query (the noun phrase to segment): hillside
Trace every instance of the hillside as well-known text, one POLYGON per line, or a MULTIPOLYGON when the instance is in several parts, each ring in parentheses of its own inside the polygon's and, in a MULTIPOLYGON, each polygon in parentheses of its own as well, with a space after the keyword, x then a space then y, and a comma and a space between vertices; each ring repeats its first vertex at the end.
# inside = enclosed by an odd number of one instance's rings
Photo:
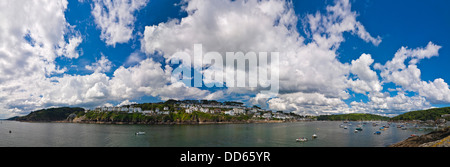
POLYGON ((329 115, 321 115, 317 117, 317 120, 321 121, 323 120, 336 121, 340 121, 347 120, 351 121, 370 120, 389 120, 389 117, 386 117, 378 115, 370 114, 357 113, 353 113, 351 114, 347 114, 329 115))
POLYGON ((435 120, 441 118, 441 115, 448 114, 450 114, 450 107, 447 107, 443 108, 436 108, 425 110, 413 111, 402 114, 392 118, 390 119, 394 121, 403 120, 420 120, 424 121, 429 120, 435 120))
POLYGON ((195 111, 192 113, 179 112, 177 113, 172 112, 168 114, 160 115, 146 115, 139 113, 135 113, 113 112, 114 111, 107 112, 89 111, 85 113, 78 113, 75 119, 78 122, 99 122, 120 123, 118 124, 125 123, 154 124, 163 124, 178 123, 195 124, 203 122, 217 122, 215 123, 224 122, 245 122, 251 119, 251 116, 247 115, 232 116, 221 113, 222 114, 214 114, 206 113, 195 111))
POLYGON ((45 109, 34 111, 29 114, 25 116, 17 117, 13 120, 20 121, 44 121, 42 122, 51 121, 57 121, 66 120, 66 119, 70 114, 82 111, 85 109, 77 107, 73 108, 67 107, 61 107, 59 108, 53 108, 45 109))

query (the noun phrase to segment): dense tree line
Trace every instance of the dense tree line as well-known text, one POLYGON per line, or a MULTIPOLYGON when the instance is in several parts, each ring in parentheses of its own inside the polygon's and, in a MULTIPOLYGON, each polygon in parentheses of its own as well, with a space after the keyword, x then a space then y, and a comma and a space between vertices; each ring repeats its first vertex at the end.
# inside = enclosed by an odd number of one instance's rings
POLYGON ((402 120, 420 120, 424 121, 429 120, 436 120, 441 118, 441 115, 448 114, 450 114, 450 107, 447 107, 443 108, 434 108, 426 110, 413 111, 402 114, 392 118, 391 120, 395 121, 402 120))
POLYGON ((321 115, 317 117, 317 120, 323 120, 338 121, 342 121, 346 120, 350 121, 373 120, 389 120, 389 117, 380 116, 380 115, 369 114, 355 113, 351 113, 353 114, 348 114, 330 115, 321 115))
POLYGON ((39 110, 32 112, 26 116, 16 117, 15 120, 20 121, 57 121, 66 120, 69 115, 73 113, 82 112, 86 111, 82 108, 77 107, 73 108, 67 107, 61 107, 59 108, 52 108, 39 110))
POLYGON ((112 111, 108 112, 88 111, 90 112, 77 114, 77 117, 81 117, 84 116, 84 120, 89 121, 115 122, 122 122, 141 123, 145 124, 162 123, 169 123, 173 122, 184 123, 210 122, 228 122, 245 121, 250 119, 252 117, 249 115, 244 115, 232 116, 221 113, 222 114, 214 114, 206 113, 195 111, 193 113, 177 112, 172 112, 168 114, 162 115, 145 115, 141 113, 136 113, 114 112, 112 111))

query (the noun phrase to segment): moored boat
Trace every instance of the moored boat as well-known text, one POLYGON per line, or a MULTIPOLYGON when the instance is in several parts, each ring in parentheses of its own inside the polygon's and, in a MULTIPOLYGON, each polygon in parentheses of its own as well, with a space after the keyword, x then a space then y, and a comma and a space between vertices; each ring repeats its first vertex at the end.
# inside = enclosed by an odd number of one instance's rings
POLYGON ((302 137, 295 140, 298 142, 306 142, 308 139, 304 137, 302 137))
POLYGON ((317 138, 317 136, 318 135, 314 134, 312 136, 313 139, 317 138))
POLYGON ((145 135, 147 133, 143 132, 139 131, 141 132, 136 132, 135 135, 145 135))
POLYGON ((380 131, 376 131, 375 133, 374 131, 374 134, 379 135, 382 133, 380 131))

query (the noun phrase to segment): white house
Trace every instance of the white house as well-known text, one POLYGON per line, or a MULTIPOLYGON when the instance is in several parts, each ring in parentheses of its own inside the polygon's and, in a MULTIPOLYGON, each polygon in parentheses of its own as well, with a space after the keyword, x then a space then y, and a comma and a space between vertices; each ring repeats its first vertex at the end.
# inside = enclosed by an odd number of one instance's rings
POLYGON ((233 116, 235 114, 233 110, 227 110, 229 111, 225 111, 225 114, 233 116))
POLYGON ((261 116, 266 119, 271 119, 272 118, 272 114, 270 113, 265 113, 261 116))
POLYGON ((209 112, 209 108, 202 108, 201 106, 200 111, 200 112, 204 112, 205 113, 209 112))
POLYGON ((134 110, 134 112, 142 112, 142 109, 139 107, 135 107, 134 110))
POLYGON ((285 114, 280 113, 276 113, 274 116, 274 118, 280 119, 284 120, 288 118, 285 114))
POLYGON ((241 108, 233 108, 234 114, 245 114, 245 110, 241 108))
POLYGON ((129 113, 139 112, 137 113, 142 112, 142 109, 139 107, 132 107, 128 108, 128 113, 129 113))
POLYGON ((148 115, 156 113, 152 110, 146 110, 142 111, 143 114, 147 114, 148 115))
POLYGON ((253 115, 254 118, 258 118, 262 117, 263 113, 262 112, 258 112, 253 115))
POLYGON ((192 106, 188 109, 191 109, 193 111, 199 111, 198 107, 194 106, 192 106))

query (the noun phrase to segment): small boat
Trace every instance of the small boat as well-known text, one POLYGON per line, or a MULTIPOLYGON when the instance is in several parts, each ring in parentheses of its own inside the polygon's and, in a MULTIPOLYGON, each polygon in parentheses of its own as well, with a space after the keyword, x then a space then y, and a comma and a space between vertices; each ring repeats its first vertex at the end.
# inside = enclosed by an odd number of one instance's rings
POLYGON ((344 126, 344 129, 348 129, 348 127, 346 126, 344 126))
POLYGON ((401 130, 407 130, 407 128, 406 127, 402 127, 401 130))
POLYGON ((382 133, 380 131, 376 131, 375 133, 374 131, 374 134, 379 135, 382 133))
POLYGON ((358 133, 358 130, 355 130, 354 133, 358 133))
POLYGON ((385 130, 385 127, 380 127, 379 130, 385 130))
POLYGON ((143 132, 139 131, 141 132, 136 132, 135 135, 145 135, 147 133, 143 132))
POLYGON ((360 127, 357 127, 356 129, 357 131, 361 131, 364 130, 360 127))
POLYGON ((411 138, 412 137, 418 136, 415 134, 411 134, 411 138))
POLYGON ((317 138, 317 136, 318 135, 314 134, 312 136, 313 139, 317 138))
POLYGON ((298 142, 306 142, 308 139, 304 137, 302 137, 295 140, 298 142))

